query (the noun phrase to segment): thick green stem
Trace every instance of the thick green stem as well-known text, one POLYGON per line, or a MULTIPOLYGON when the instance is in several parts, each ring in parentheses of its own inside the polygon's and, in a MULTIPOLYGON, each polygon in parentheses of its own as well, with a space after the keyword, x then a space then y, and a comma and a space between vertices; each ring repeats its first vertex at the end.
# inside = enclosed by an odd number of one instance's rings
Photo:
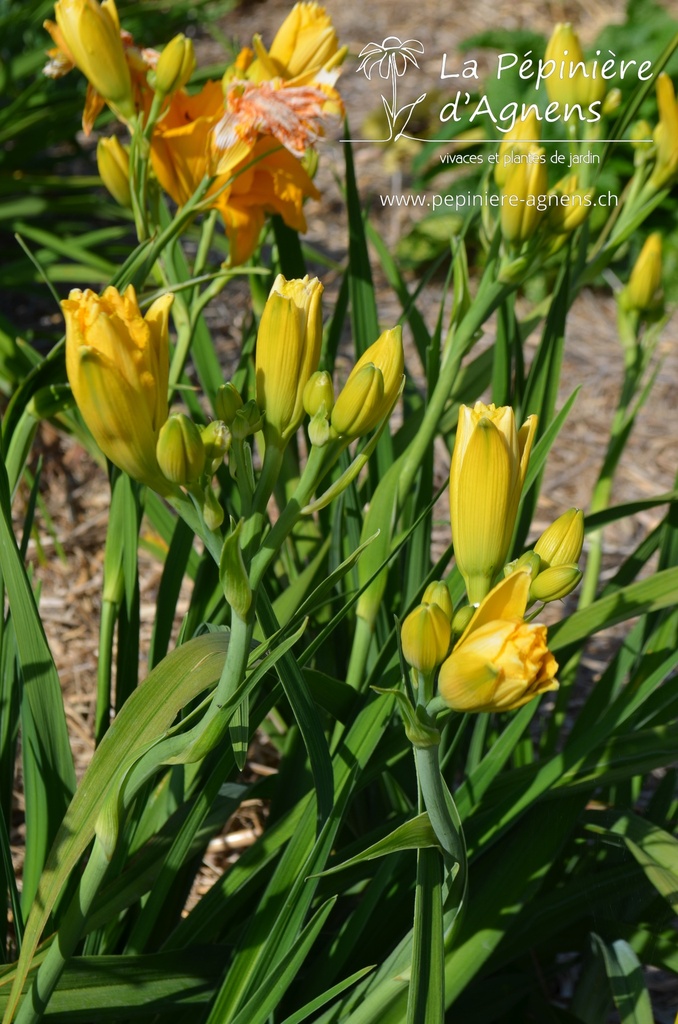
POLYGON ((42 1019, 51 996, 69 959, 75 951, 91 907, 109 864, 101 843, 96 839, 93 849, 82 876, 79 887, 64 917, 60 927, 29 991, 24 998, 16 1017, 16 1024, 35 1024, 42 1019))
POLYGON ((462 834, 454 820, 448 802, 452 799, 447 793, 442 777, 439 762, 438 745, 426 747, 415 747, 414 752, 419 784, 423 801, 434 831, 443 851, 461 866, 465 866, 466 858, 465 846, 462 834))
POLYGON ((95 717, 95 742, 98 747, 110 723, 112 677, 112 656, 115 625, 119 608, 119 603, 104 599, 102 606, 99 635, 99 651, 97 671, 97 695, 95 717))

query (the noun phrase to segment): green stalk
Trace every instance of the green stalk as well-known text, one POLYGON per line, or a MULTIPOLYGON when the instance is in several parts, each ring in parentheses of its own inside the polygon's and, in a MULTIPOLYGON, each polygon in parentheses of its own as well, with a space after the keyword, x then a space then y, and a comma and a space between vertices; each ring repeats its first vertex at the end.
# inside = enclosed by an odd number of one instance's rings
POLYGON ((113 641, 119 606, 118 602, 108 600, 104 600, 102 606, 99 635, 99 653, 97 669, 97 695, 95 715, 95 744, 98 746, 110 724, 112 663, 113 641))
POLYGON ((30 989, 23 999, 15 1019, 15 1024, 35 1024, 42 1019, 51 996, 60 978, 68 960, 73 955, 82 934, 87 917, 109 864, 101 843, 97 838, 83 873, 79 887, 69 906, 57 935, 52 943, 45 959, 41 965, 30 989))
POLYGON ((443 852, 463 869, 466 862, 466 852, 463 837, 453 818, 453 813, 448 803, 451 799, 444 784, 439 764, 438 745, 423 747, 414 747, 414 755, 421 795, 432 826, 443 852))

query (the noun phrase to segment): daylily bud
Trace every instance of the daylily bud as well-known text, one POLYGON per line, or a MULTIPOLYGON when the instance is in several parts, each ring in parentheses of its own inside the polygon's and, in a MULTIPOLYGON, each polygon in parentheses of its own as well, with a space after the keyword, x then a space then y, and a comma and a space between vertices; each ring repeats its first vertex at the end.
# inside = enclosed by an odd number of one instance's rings
POLYGON ((474 605, 466 605, 460 606, 454 614, 452 620, 452 631, 453 635, 458 636, 462 634, 475 614, 476 608, 474 605))
POLYGON ((620 106, 622 99, 622 94, 620 88, 612 88, 607 94, 604 99, 601 110, 602 116, 608 116, 616 111, 620 106))
POLYGON ((174 414, 168 418, 160 431, 156 451, 159 466, 164 475, 173 483, 187 485, 196 482, 203 472, 205 464, 205 451, 199 430, 193 421, 183 414, 174 414))
POLYGON ((97 143, 96 157, 99 173, 103 183, 106 188, 120 206, 130 208, 132 203, 129 179, 129 155, 116 136, 106 138, 100 138, 97 143))
POLYGON ((214 405, 216 416, 228 426, 230 426, 236 414, 243 406, 243 400, 239 393, 235 388, 232 383, 228 382, 218 388, 215 397, 214 405))
POLYGON ((511 166, 502 190, 501 227, 504 239, 513 246, 520 247, 534 235, 544 215, 544 211, 539 209, 539 198, 548 191, 548 177, 545 159, 545 150, 532 146, 522 157, 524 161, 511 166))
POLYGON ((652 147, 652 129, 649 123, 645 119, 634 122, 630 129, 629 136, 633 148, 637 150, 646 151, 652 147))
POLYGON ((209 483, 205 489, 204 494, 203 517, 207 528, 212 531, 218 530, 222 524, 224 519, 224 511, 209 483))
POLYGON ((251 399, 237 411, 231 423, 230 427, 232 435, 236 439, 241 440, 261 429, 263 422, 261 413, 255 401, 251 399))
POLYGON ((206 469, 210 476, 217 471, 230 447, 231 441, 231 435, 225 423, 219 420, 214 420, 201 429, 201 438, 205 451, 206 469))
POLYGON ((584 515, 581 509, 572 508, 559 517, 543 532, 534 546, 535 553, 539 555, 543 569, 553 566, 567 565, 577 563, 582 551, 584 537, 584 515))
POLYGON ((321 299, 323 289, 318 279, 311 279, 307 276, 302 279, 288 281, 279 274, 275 281, 263 312, 258 333, 256 353, 256 391, 258 405, 265 414, 267 441, 282 447, 301 424, 304 415, 303 394, 307 381, 317 368, 322 338, 322 322, 321 299))
POLYGON ((547 229, 555 234, 567 234, 572 232, 583 223, 590 209, 592 202, 593 193, 578 188, 578 178, 576 174, 571 174, 560 180, 549 193, 549 195, 559 195, 559 201, 553 205, 549 204, 546 221, 547 229))
POLYGON ((518 558, 507 564, 504 568, 504 576, 506 577, 519 570, 528 571, 533 579, 537 576, 541 568, 541 558, 533 551, 528 550, 518 558))
POLYGON ((531 108, 528 116, 517 120, 512 130, 504 135, 498 151, 494 172, 495 183, 501 188, 506 182, 512 162, 512 157, 516 154, 527 153, 532 145, 541 138, 540 122, 535 110, 531 108))
POLYGON ((66 324, 66 369, 75 399, 85 421, 104 454, 116 465, 138 481, 148 484, 162 494, 170 493, 173 488, 161 472, 156 458, 156 446, 160 430, 168 415, 168 378, 169 374, 168 319, 173 295, 162 295, 142 317, 133 287, 129 286, 122 295, 113 287, 107 288, 100 297, 91 291, 72 290, 62 306, 66 324))
POLYGON ((164 95, 168 95, 182 88, 189 80, 195 68, 196 63, 193 43, 182 34, 178 34, 169 42, 160 55, 155 72, 155 90, 164 95))
POLYGON ((450 502, 452 537, 457 565, 465 581, 470 602, 475 603, 484 597, 497 574, 504 566, 513 531, 519 501, 537 426, 537 416, 529 416, 518 432, 512 408, 477 403, 473 408, 461 405, 450 474, 450 502))
POLYGON ((446 584, 442 582, 432 582, 426 588, 422 597, 422 604, 426 605, 433 604, 439 606, 451 622, 453 615, 453 605, 449 590, 446 584))
POLYGON ((309 379, 304 389, 303 396, 303 403, 305 411, 310 417, 314 417, 323 405, 327 416, 331 413, 334 403, 334 390, 331 375, 326 371, 316 371, 309 379))
POLYGON ((545 62, 554 61, 555 67, 545 81, 546 90, 549 101, 571 105, 580 101, 579 92, 581 87, 577 73, 570 75, 570 70, 574 70, 577 64, 584 62, 584 57, 577 33, 570 23, 557 23, 547 45, 544 57, 545 62), (564 65, 561 76, 561 61, 564 65))
POLYGON ((401 327, 397 327, 384 332, 376 342, 366 350, 355 365, 338 397, 332 412, 331 423, 337 435, 352 438, 364 435, 373 429, 387 415, 394 403, 402 382, 404 364, 401 327))
POLYGON ((525 623, 524 618, 530 591, 530 578, 527 572, 516 572, 499 583, 483 600, 450 655, 441 666, 439 678, 439 693, 450 707, 461 712, 485 712, 515 710, 543 692, 559 688, 555 676, 558 666, 548 648, 546 627, 537 623, 525 623))
POLYGON ((550 567, 541 572, 531 584, 529 598, 530 602, 540 601, 549 602, 562 599, 574 590, 581 580, 582 573, 576 564, 569 565, 563 564, 550 567))
POLYGON ((428 674, 443 661, 448 652, 451 632, 450 621, 443 609, 436 604, 419 604, 405 619, 402 625, 401 640, 403 655, 408 663, 422 673, 428 674))
POLYGON ((621 300, 624 308, 636 310, 643 312, 652 309, 656 304, 656 298, 662 282, 662 238, 660 232, 654 232, 648 236, 634 266, 627 286, 622 293, 621 300))
POLYGON ((670 183, 678 172, 678 108, 672 79, 663 71, 657 78, 656 89, 659 120, 653 134, 656 150, 656 163, 649 180, 649 185, 658 190, 670 183))
POLYGON ((55 7, 56 22, 73 62, 107 103, 126 121, 135 115, 131 78, 120 33, 120 23, 114 0, 105 0, 100 4, 95 0, 57 0, 55 7))
POLYGON ((235 614, 242 619, 246 617, 252 602, 252 591, 245 567, 240 546, 240 534, 242 529, 243 519, 238 524, 225 539, 222 550, 219 569, 221 583, 226 600, 235 614))

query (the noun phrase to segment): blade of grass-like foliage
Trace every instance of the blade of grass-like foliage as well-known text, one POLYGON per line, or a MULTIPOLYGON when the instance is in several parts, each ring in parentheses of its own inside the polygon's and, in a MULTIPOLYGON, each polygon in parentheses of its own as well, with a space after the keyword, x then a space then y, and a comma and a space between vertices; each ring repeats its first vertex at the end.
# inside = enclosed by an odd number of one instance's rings
POLYGON ((649 994, 644 981, 642 967, 632 948, 624 940, 619 940, 610 945, 594 933, 592 937, 596 950, 602 958, 610 984, 613 999, 620 1016, 621 1024, 654 1024, 654 1019, 649 994))
POLYGON ((377 253, 383 270, 391 286, 398 297, 403 310, 403 316, 409 324, 423 366, 426 366, 426 352, 431 340, 430 334, 423 318, 416 307, 414 297, 410 295, 407 284, 392 254, 379 233, 368 220, 366 227, 366 234, 377 253))
POLYGON ((329 819, 325 823, 317 839, 309 851, 309 839, 312 835, 313 819, 307 814, 291 839, 281 859, 233 958, 227 975, 213 1007, 208 1024, 225 1024, 241 1014, 250 994, 275 973, 278 964, 286 955, 291 943, 296 940, 317 888, 318 880, 314 877, 323 867, 334 843, 352 787, 354 771, 346 779, 329 819))
POLYGON ((306 275, 307 271, 298 232, 286 225, 280 215, 275 214, 271 219, 278 252, 278 259, 281 273, 288 279, 297 278, 302 278, 306 275))
POLYGON ((0 466, 0 564, 14 624, 17 650, 23 681, 22 718, 29 726, 31 736, 24 749, 24 765, 28 769, 34 784, 31 790, 31 799, 26 804, 27 842, 22 901, 27 908, 33 898, 48 849, 57 832, 75 785, 75 776, 58 676, 26 573, 13 535, 8 481, 3 462, 0 466))
POLYGON ((532 452, 528 466, 523 490, 526 494, 540 475, 545 465, 550 450, 565 422, 575 402, 581 388, 579 385, 570 395, 559 412, 542 431, 541 435, 532 452))
POLYGON ((219 678, 228 643, 228 635, 214 632, 188 642, 174 651, 150 673, 144 685, 135 691, 122 709, 96 751, 82 783, 75 792, 48 857, 27 924, 15 981, 4 1019, 7 1024, 12 1016, 25 978, 46 922, 65 883, 92 839, 101 809, 109 794, 117 791, 127 769, 145 748, 171 725, 180 709, 219 678))
MULTIPOLYGON (((204 946, 195 950, 139 956, 102 956, 73 958, 64 973, 59 988, 55 991, 45 1016, 46 1020, 67 1020, 76 1024, 87 1024, 93 1020, 117 1022, 123 1019, 147 1019, 157 1012, 164 1019, 194 1006, 194 1014, 208 1000, 218 981, 223 965, 223 949, 204 946)), ((0 983, 0 1010, 5 1010, 8 997, 8 985, 0 983)))
MULTIPOLYGON (((316 707, 310 697, 303 676, 295 658, 290 654, 286 654, 278 664, 278 674, 292 709, 306 746, 315 783, 318 806, 319 821, 324 822, 331 816, 334 799, 334 788, 332 764, 327 743, 316 707)), ((278 631, 279 626, 269 599, 263 587, 261 587, 257 599, 257 616, 265 635, 270 637, 278 631)))
POLYGON ((477 805, 513 753, 539 707, 538 702, 532 702, 525 705, 510 721, 497 740, 493 742, 485 756, 455 792, 455 801, 462 821, 467 815, 473 806, 477 805))
POLYGON ((440 1024, 444 1021, 445 1009, 442 878, 442 859, 438 851, 422 849, 418 851, 414 915, 412 962, 407 1010, 407 1024, 440 1024))
MULTIPOLYGON (((379 336, 379 322, 361 203, 357 187, 351 144, 347 143, 344 148, 346 175, 346 201, 349 232, 349 251, 348 274, 351 320, 356 359, 361 356, 365 351, 379 336)), ((375 483, 386 471, 393 461, 392 441, 390 431, 383 431, 377 446, 375 463, 370 465, 370 479, 375 483)), ((346 138, 350 138, 346 121, 346 138)))
MULTIPOLYGON (((357 185, 351 145, 345 144, 344 149, 346 173, 346 200, 349 231, 349 266, 348 275, 352 325, 356 358, 361 356, 364 352, 379 336, 379 322, 364 225, 362 207, 357 185)), ((350 137, 347 123, 344 124, 346 137, 350 137)))
POLYGON ((225 1018, 218 1010, 216 1004, 206 1024, 265 1024, 293 981, 335 904, 336 899, 331 899, 320 908, 274 968, 269 972, 252 997, 235 1017, 225 1018))
POLYGON ((149 669, 155 667, 167 653, 178 599, 184 577, 193 548, 194 534, 181 518, 177 518, 162 574, 158 590, 149 658, 149 669))
POLYGON ((399 826, 387 836, 372 845, 362 852, 351 858, 320 873, 318 877, 325 877, 367 861, 405 850, 421 849, 435 847, 439 847, 439 843, 431 824, 427 813, 423 812, 409 821, 399 826))
POLYGON ((650 578, 630 584, 578 611, 549 630, 549 646, 554 651, 563 649, 591 635, 599 630, 638 615, 672 606, 678 602, 678 568, 670 568, 656 574, 650 578))
POLYGON ((613 812, 607 812, 601 816, 602 822, 599 826, 594 818, 590 826, 591 830, 610 836, 620 837, 656 889, 669 903, 674 911, 678 905, 678 840, 668 832, 628 811, 618 815, 613 812))
POLYGON ((357 971, 316 998, 282 1021, 281 1024, 302 1024, 314 1013, 328 1002, 340 995, 362 978, 373 970, 373 966, 368 966, 357 971))

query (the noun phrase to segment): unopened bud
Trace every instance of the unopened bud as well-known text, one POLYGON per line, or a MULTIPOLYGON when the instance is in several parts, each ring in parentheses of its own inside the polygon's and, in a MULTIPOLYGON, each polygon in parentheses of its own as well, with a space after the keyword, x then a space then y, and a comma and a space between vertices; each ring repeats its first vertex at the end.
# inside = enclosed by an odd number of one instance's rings
POLYGON ((220 420, 214 420, 202 429, 201 436, 205 452, 207 470, 210 476, 217 471, 230 447, 231 441, 231 435, 225 423, 220 420))
POLYGON ((193 43, 182 34, 178 34, 169 42, 160 55, 155 72, 155 90, 164 95, 169 95, 180 89, 189 81, 196 64, 193 43))
POLYGON ((531 584, 529 595, 530 602, 538 601, 549 602, 562 599, 574 590, 582 578, 582 571, 574 564, 569 565, 563 564, 550 567, 541 572, 531 584))
POLYGON ((527 569, 533 579, 537 576, 541 568, 541 560, 539 555, 535 551, 529 550, 518 558, 507 564, 504 568, 504 577, 508 577, 518 570, 523 570, 527 569))
POLYGON ((205 451, 198 427, 185 414, 176 414, 169 417, 161 429, 158 438, 156 453, 159 466, 164 476, 173 483, 187 485, 198 480, 204 469, 205 463, 205 451))
POLYGON ((468 625, 476 611, 476 607, 472 605, 464 605, 455 612, 452 619, 452 631, 455 636, 461 635, 468 625))
POLYGON ((226 600, 234 613, 241 619, 245 619, 250 608, 252 600, 252 591, 243 560, 240 544, 240 535, 244 520, 240 520, 224 541, 220 561, 220 579, 226 600))
POLYGON ((334 403, 334 390, 331 375, 326 371, 316 371, 309 379, 304 389, 303 396, 303 403, 305 411, 310 417, 314 417, 319 410, 324 406, 325 415, 330 416, 334 403))
POLYGON ((222 421, 228 426, 230 426, 236 414, 243 406, 243 401, 239 393, 232 383, 228 382, 218 388, 215 396, 214 405, 217 418, 222 421))
POLYGON ((422 673, 428 674, 445 659, 448 653, 451 633, 450 620, 438 604, 420 604, 407 616, 402 625, 401 636, 403 656, 408 663, 422 673))
POLYGON ((230 425, 232 436, 237 439, 241 440, 261 429, 263 421, 261 413, 255 401, 251 399, 237 411, 230 425))
POLYGON ((569 565, 577 563, 582 551, 584 535, 584 515, 582 511, 576 508, 571 508, 552 523, 542 534, 534 546, 534 551, 540 556, 542 568, 547 568, 551 566, 569 565))
POLYGON ((453 605, 447 585, 443 582, 432 582, 426 588, 422 597, 422 604, 427 605, 436 604, 446 615, 448 620, 452 621, 453 613, 453 605))
POLYGON ((224 511, 209 483, 204 492, 203 518, 208 529, 212 531, 218 530, 224 521, 224 511))
POLYGON ((117 137, 113 136, 109 138, 102 138, 98 139, 96 154, 98 170, 103 183, 107 190, 120 206, 130 208, 132 203, 129 179, 129 156, 127 151, 122 145, 117 137))

